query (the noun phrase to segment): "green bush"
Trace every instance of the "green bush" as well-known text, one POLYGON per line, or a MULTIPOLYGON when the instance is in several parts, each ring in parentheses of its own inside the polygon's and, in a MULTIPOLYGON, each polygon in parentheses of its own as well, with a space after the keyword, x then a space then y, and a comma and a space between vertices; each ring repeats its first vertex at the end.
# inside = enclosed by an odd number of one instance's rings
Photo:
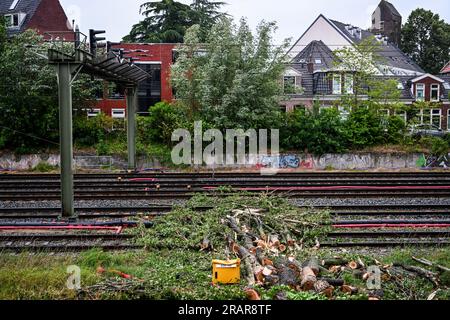
POLYGON ((138 129, 138 137, 145 143, 149 143, 153 142, 160 143, 167 145, 171 145, 171 138, 173 131, 179 128, 184 128, 185 119, 184 110, 181 106, 167 103, 165 102, 161 102, 150 108, 150 115, 147 117, 137 117, 138 129))
POLYGON ((428 149, 431 155, 439 157, 442 156, 447 155, 449 152, 449 144, 447 140, 437 137, 427 136, 423 136, 425 137, 420 137, 420 138, 417 143, 422 147, 428 149))
POLYGON ((352 149, 361 149, 377 145, 383 142, 385 132, 382 123, 382 119, 375 110, 361 107, 355 110, 350 114, 348 119, 345 123, 345 132, 347 136, 349 147, 352 149))
POLYGON ((281 139, 281 144, 283 148, 306 151, 319 155, 326 153, 335 153, 344 152, 346 149, 345 135, 343 131, 344 123, 341 119, 336 109, 327 109, 320 112, 297 110, 286 115, 285 125, 280 129, 281 139))

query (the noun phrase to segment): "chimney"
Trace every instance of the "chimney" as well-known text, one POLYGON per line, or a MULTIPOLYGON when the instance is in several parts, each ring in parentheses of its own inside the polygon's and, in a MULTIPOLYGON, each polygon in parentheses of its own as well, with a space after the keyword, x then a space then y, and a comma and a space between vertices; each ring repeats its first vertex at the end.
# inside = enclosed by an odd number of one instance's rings
POLYGON ((314 74, 314 62, 313 64, 312 59, 310 59, 307 64, 307 69, 308 73, 312 74, 313 72, 314 74))

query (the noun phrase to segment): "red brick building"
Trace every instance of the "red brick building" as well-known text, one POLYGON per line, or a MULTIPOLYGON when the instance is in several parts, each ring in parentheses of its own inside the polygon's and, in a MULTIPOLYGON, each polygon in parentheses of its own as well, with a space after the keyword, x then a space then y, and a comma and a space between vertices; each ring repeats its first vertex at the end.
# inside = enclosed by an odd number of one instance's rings
MULTIPOLYGON (((141 114, 147 114, 150 107, 161 101, 170 102, 173 100, 173 93, 170 84, 170 69, 173 62, 173 54, 176 44, 138 44, 122 43, 113 47, 116 49, 123 49, 125 56, 133 58, 135 64, 151 74, 151 77, 139 84, 138 91, 139 104, 137 112, 141 114)), ((90 115, 94 115, 100 111, 110 116, 120 118, 126 116, 126 101, 125 96, 118 94, 113 94, 105 92, 102 99, 98 99, 97 106, 90 115)))
POLYGON ((47 40, 58 37, 68 40, 73 40, 74 36, 71 24, 68 19, 59 1, 60 0, 0 0, 0 14, 4 16, 7 24, 7 30, 8 36, 13 36, 26 30, 33 29, 43 36, 47 40))

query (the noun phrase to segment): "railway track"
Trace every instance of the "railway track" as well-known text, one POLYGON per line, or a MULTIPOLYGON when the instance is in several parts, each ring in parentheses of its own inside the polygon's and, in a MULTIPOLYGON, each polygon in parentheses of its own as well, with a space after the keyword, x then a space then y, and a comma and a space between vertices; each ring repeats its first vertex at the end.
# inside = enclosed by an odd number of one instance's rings
MULTIPOLYGON (((103 200, 184 200, 200 193, 227 196, 237 191, 247 191, 249 195, 267 192, 293 198, 315 199, 320 198, 337 198, 341 199, 368 198, 392 199, 411 198, 450 198, 450 174, 444 172, 396 173, 281 173, 275 176, 262 177, 259 173, 215 173, 184 174, 174 173, 86 175, 75 175, 75 200, 103 200), (219 187, 227 187, 218 192, 219 187)), ((447 204, 411 204, 347 205, 315 206, 315 209, 328 209, 332 215, 331 232, 321 242, 322 247, 450 246, 450 208, 447 204)), ((60 199, 59 176, 43 174, 31 175, 20 175, 0 174, 0 228, 14 222, 19 225, 50 223, 58 222, 59 207, 32 208, 25 204, 60 199), (19 207, 9 205, 18 201, 19 207), (10 206, 2 206, 5 202, 10 206)), ((71 231, 56 233, 27 232, 13 233, 0 230, 0 251, 81 251, 95 247, 107 250, 129 250, 141 248, 131 234, 121 234, 93 231, 89 233, 71 231)), ((130 206, 126 205, 111 207, 94 206, 76 208, 79 222, 87 224, 102 221, 149 221, 169 213, 172 209, 172 205, 130 206)), ((196 208, 200 215, 212 207, 204 206, 196 208)))

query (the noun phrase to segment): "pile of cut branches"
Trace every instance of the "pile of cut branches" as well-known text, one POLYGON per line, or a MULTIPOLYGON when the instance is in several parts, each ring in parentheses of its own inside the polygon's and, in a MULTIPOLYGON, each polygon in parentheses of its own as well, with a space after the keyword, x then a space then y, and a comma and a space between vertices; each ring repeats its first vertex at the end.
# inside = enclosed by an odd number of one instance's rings
POLYGON ((229 221, 228 216, 238 220, 240 225, 253 230, 255 236, 253 240, 257 238, 261 240, 265 239, 278 245, 270 248, 274 252, 294 252, 306 247, 318 246, 318 240, 330 231, 330 212, 311 209, 301 209, 291 204, 285 199, 267 194, 262 194, 258 196, 248 196, 245 192, 228 197, 204 196, 196 196, 185 205, 175 209, 169 214, 155 219, 153 227, 147 230, 141 230, 140 242, 148 248, 157 249, 187 249, 194 250, 198 249, 223 255, 226 247, 226 239, 229 229, 223 222, 229 221), (198 206, 214 205, 213 209, 204 212, 196 210, 198 206))

